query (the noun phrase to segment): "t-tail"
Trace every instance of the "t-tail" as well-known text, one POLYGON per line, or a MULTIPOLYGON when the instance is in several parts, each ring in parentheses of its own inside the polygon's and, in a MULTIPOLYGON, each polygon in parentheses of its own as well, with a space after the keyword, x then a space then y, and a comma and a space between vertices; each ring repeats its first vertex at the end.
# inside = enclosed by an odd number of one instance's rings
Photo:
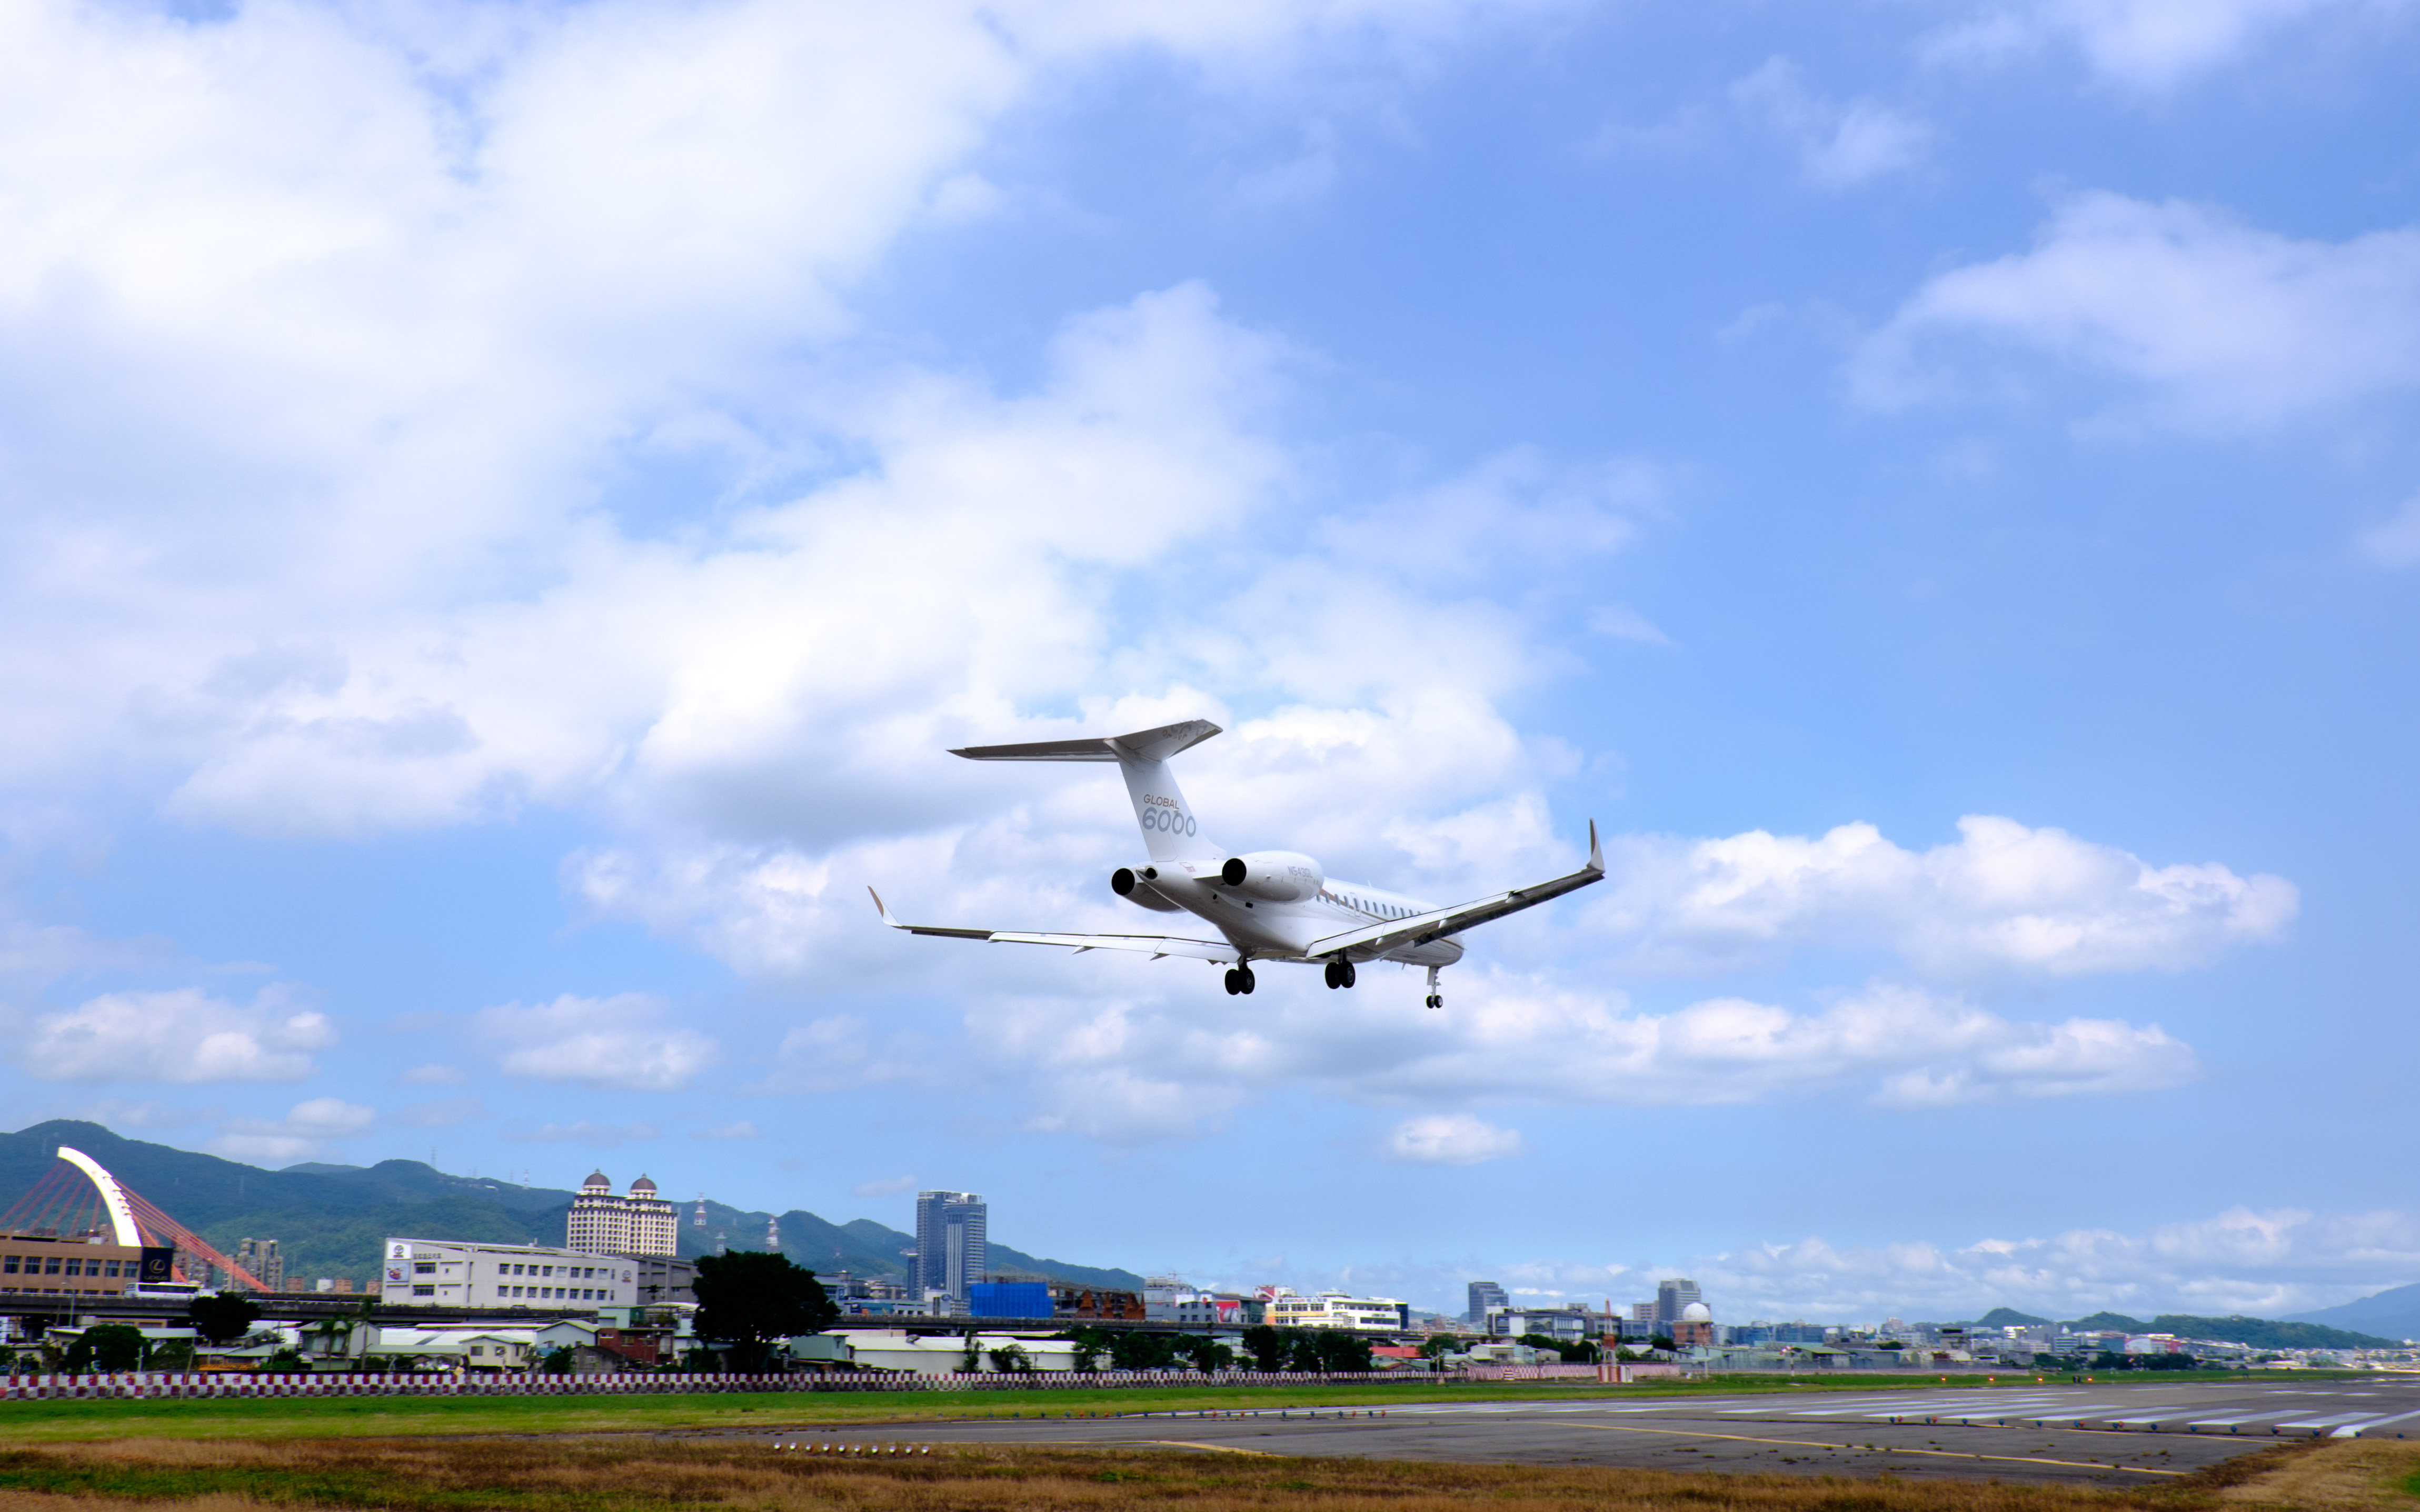
POLYGON ((977 761, 1116 762, 1125 779, 1150 858, 1156 863, 1224 856, 1226 853, 1205 836, 1167 764, 1170 758, 1222 732, 1219 726, 1202 719, 1115 736, 958 748, 951 753, 977 761))

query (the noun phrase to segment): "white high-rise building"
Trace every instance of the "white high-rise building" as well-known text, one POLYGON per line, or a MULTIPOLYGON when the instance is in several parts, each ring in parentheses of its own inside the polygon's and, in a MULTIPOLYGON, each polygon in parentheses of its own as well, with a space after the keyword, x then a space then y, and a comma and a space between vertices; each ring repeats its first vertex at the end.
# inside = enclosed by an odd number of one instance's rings
POLYGON ((567 1222, 566 1247, 587 1253, 635 1256, 672 1256, 676 1254, 677 1216, 673 1203, 659 1197, 657 1186, 644 1174, 632 1183, 625 1196, 613 1196, 609 1180, 600 1170, 588 1177, 574 1200, 567 1222))
POLYGON ((984 1280, 987 1266, 987 1205, 979 1194, 946 1191, 920 1192, 917 1203, 917 1281, 920 1296, 940 1292, 964 1304, 970 1297, 971 1284, 984 1280))

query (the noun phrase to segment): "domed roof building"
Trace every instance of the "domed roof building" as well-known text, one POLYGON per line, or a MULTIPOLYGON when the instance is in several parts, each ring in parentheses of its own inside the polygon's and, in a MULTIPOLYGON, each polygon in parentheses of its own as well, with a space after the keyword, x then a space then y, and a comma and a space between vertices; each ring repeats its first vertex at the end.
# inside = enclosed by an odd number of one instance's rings
POLYGON ((1684 1305, 1671 1326, 1671 1336, 1677 1350, 1697 1347, 1710 1348, 1716 1343, 1715 1327, 1710 1308, 1701 1301, 1692 1301, 1684 1305))
POLYGON ((632 1182, 626 1196, 612 1196, 610 1180, 600 1171, 592 1173, 574 1200, 566 1227, 566 1247, 585 1253, 638 1257, 677 1254, 677 1219, 673 1204, 659 1197, 657 1185, 644 1175, 632 1182))

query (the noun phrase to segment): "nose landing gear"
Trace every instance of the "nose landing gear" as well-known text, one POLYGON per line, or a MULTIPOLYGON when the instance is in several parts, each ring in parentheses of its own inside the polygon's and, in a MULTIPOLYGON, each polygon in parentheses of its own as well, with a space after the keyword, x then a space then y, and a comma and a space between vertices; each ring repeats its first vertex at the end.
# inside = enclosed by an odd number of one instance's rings
POLYGON ((1230 995, 1249 995, 1252 993, 1256 984, 1254 976, 1248 964, 1225 971, 1224 980, 1225 990, 1230 995))
POLYGON ((1356 980, 1356 968, 1351 961, 1340 958, 1332 958, 1325 964, 1325 979, 1326 987, 1333 989, 1354 987, 1356 980))

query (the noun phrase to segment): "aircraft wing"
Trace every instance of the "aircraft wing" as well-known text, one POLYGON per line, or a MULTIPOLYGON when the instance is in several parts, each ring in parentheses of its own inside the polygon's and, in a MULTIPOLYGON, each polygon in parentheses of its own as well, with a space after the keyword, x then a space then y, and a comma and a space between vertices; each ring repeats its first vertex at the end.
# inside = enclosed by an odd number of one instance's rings
POLYGON ((1546 902, 1603 879, 1605 865, 1593 820, 1590 824, 1590 851, 1588 862, 1577 872, 1536 886, 1512 890, 1421 915, 1389 920, 1320 939, 1306 948, 1304 954, 1312 959, 1346 954, 1357 960, 1372 960, 1397 949, 1428 943, 1546 902))
POLYGON ((884 924, 912 933, 1001 943, 1024 943, 1067 947, 1078 952, 1102 949, 1144 952, 1156 957, 1172 956, 1231 964, 1238 960, 1237 948, 1225 941, 1208 941, 1153 934, 1094 934, 999 931, 906 924, 892 917, 877 893, 869 888, 884 924))

